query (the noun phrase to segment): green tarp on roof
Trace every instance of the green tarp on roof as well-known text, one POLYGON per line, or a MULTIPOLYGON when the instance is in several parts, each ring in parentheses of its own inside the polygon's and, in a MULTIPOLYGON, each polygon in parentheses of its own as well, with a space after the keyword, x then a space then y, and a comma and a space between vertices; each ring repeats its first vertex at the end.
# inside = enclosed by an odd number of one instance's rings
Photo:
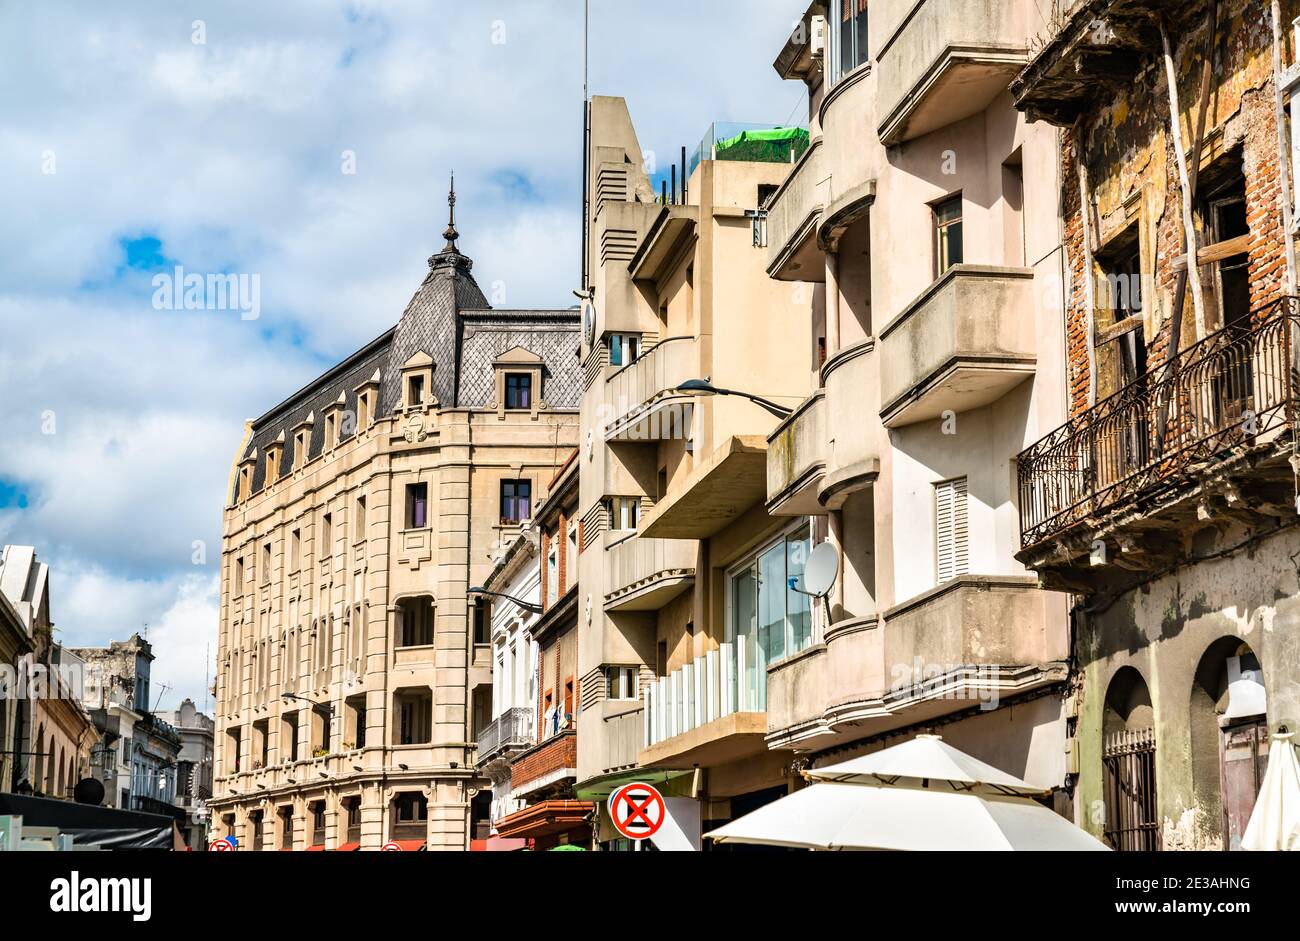
POLYGON ((809 130, 797 127, 791 128, 782 127, 769 129, 748 130, 717 142, 714 149, 715 159, 722 160, 766 162, 792 162, 808 149, 810 141, 809 130))

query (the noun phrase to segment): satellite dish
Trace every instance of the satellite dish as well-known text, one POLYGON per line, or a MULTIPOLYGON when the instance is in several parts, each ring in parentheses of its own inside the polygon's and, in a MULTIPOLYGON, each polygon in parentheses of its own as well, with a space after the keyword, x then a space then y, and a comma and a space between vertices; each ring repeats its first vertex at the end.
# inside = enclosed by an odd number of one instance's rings
POLYGON ((839 570, 838 550, 830 542, 822 542, 811 551, 803 573, 804 589, 806 593, 819 597, 827 596, 833 586, 839 570))
POLYGON ((581 308, 581 320, 583 332, 583 336, 586 346, 590 347, 594 344, 594 340, 596 313, 594 303, 589 299, 584 299, 581 308))

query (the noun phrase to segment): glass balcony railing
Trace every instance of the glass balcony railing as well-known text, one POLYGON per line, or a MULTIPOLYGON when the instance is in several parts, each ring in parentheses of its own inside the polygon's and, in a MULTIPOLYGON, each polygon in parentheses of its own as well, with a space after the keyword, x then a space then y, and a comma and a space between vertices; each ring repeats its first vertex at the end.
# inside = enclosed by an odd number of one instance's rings
POLYGON ((810 136, 807 128, 787 125, 727 122, 714 122, 709 128, 690 160, 686 174, 688 179, 702 160, 724 160, 791 164, 797 161, 809 147, 810 136))

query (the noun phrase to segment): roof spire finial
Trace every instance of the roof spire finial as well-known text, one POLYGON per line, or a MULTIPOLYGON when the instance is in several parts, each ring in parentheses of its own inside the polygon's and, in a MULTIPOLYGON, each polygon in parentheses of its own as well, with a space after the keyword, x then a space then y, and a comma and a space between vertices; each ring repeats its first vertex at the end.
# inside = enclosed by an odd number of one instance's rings
POLYGON ((451 182, 448 199, 449 211, 449 224, 443 235, 447 240, 443 250, 444 253, 458 253, 457 241, 458 235, 455 225, 455 212, 456 198, 454 186, 454 171, 452 171, 451 182))

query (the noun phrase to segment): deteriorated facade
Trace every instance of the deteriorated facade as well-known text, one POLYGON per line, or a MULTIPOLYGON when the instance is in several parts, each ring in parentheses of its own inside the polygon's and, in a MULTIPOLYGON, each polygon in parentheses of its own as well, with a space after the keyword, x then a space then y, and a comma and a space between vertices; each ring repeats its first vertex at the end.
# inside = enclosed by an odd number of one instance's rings
POLYGON ((1059 2, 1052 28, 1012 88, 1018 107, 1065 130, 1061 172, 1068 281, 1067 342, 1071 419, 1019 456, 1022 559, 1048 585, 1076 593, 1078 822, 1121 849, 1233 848, 1245 829, 1265 764, 1269 732, 1300 723, 1300 588, 1294 560, 1300 551, 1295 484, 1295 276, 1287 122, 1296 50, 1289 28, 1298 4, 1245 0, 1175 2, 1059 2))
POLYGON ((490 796, 475 770, 475 733, 491 719, 491 671, 487 616, 467 592, 490 572, 494 550, 513 540, 576 439, 578 317, 575 311, 491 309, 471 274, 472 261, 459 251, 453 219, 444 250, 431 258, 426 278, 395 327, 248 426, 234 466, 223 532, 215 794, 211 804, 215 834, 238 836, 240 849, 375 849, 392 840, 409 849, 468 849, 473 823, 489 816, 490 796))

